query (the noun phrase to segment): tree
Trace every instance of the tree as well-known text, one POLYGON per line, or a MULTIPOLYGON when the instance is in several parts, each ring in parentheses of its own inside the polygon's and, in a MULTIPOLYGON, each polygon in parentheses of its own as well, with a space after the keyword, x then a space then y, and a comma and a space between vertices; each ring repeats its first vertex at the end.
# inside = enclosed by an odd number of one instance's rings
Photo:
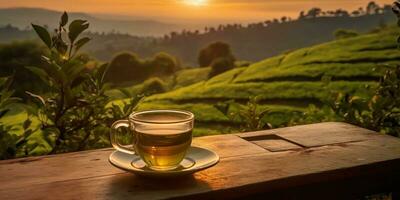
POLYGON ((180 69, 180 67, 176 58, 164 52, 159 52, 161 53, 156 54, 150 62, 151 64, 147 67, 151 68, 151 75, 154 76, 163 76, 170 75, 174 73, 180 69))
POLYGON ((135 54, 127 52, 123 52, 118 54, 114 57, 110 63, 108 72, 106 75, 106 81, 110 81, 110 82, 118 84, 126 82, 139 82, 145 80, 148 76, 149 72, 146 68, 143 61, 135 54))
POLYGON ((370 1, 372 2, 369 2, 366 8, 366 13, 370 15, 374 14, 378 14, 380 10, 379 4, 378 6, 374 1, 370 1))
POLYGON ((306 16, 304 11, 301 11, 299 14, 298 20, 299 19, 300 20, 305 18, 306 16))
POLYGON ((320 8, 313 8, 309 10, 306 16, 310 18, 315 18, 319 16, 320 16, 320 15, 322 11, 320 8))
POLYGON ((334 14, 336 17, 347 17, 351 15, 345 10, 341 9, 337 9, 334 14))
POLYGON ((209 76, 210 78, 222 73, 229 70, 234 68, 234 61, 228 57, 219 57, 221 58, 214 59, 211 65, 211 70, 209 74, 209 76))
POLYGON ((224 57, 230 59, 234 62, 235 59, 231 51, 229 44, 222 42, 214 42, 216 43, 212 43, 206 47, 201 50, 198 57, 198 62, 200 66, 201 67, 205 67, 210 66, 213 61, 218 58, 224 57))

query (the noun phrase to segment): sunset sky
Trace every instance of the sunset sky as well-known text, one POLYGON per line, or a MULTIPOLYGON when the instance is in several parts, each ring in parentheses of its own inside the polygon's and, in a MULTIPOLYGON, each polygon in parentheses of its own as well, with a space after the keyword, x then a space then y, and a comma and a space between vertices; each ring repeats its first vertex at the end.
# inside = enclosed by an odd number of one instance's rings
MULTIPOLYGON (((316 6, 325 9, 331 9, 344 8, 349 10, 353 10, 361 6, 365 7, 370 0, 0 0, 0 7, 39 7, 63 11, 63 10, 99 14, 110 17, 128 18, 137 19, 152 19, 162 21, 189 22, 225 22, 254 21, 267 19, 284 16, 297 17, 299 12, 316 6)), ((394 0, 375 0, 380 4, 390 4, 394 0)))

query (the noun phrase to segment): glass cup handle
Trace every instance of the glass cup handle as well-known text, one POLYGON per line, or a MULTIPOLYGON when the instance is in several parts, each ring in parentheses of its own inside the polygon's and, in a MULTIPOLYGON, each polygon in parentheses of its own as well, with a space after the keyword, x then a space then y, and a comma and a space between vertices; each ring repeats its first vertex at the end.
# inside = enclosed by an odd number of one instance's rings
POLYGON ((128 148, 120 144, 117 138, 118 134, 118 129, 123 127, 124 128, 129 128, 129 121, 127 120, 121 120, 114 122, 111 127, 110 135, 110 139, 112 146, 117 150, 126 153, 131 154, 135 154, 134 150, 130 148, 128 148))

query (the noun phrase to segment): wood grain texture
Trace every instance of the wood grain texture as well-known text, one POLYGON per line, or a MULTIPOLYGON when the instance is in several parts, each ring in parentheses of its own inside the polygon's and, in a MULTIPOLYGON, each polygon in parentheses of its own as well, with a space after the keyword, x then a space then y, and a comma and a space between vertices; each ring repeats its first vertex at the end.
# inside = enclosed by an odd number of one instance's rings
POLYGON ((280 139, 268 139, 264 140, 260 140, 254 141, 251 142, 272 152, 276 152, 292 150, 297 150, 302 149, 302 147, 288 141, 280 139))
MULTIPOLYGON (((300 126, 298 135, 306 134, 310 138, 310 142, 298 136, 294 136, 296 127, 264 131, 268 134, 272 133, 311 147, 287 151, 271 152, 259 146, 240 137, 247 134, 225 135, 196 138, 193 143, 216 151, 221 157, 220 163, 213 167, 197 173, 191 176, 169 179, 152 179, 136 176, 113 168, 107 161, 108 156, 112 150, 108 149, 59 155, 2 161, 0 163, 0 199, 145 199, 186 198, 204 199, 252 197, 256 199, 257 195, 279 191, 279 195, 297 188, 304 188, 300 191, 307 191, 307 186, 317 187, 329 183, 360 183, 366 183, 372 188, 380 188, 387 185, 400 184, 400 140, 342 123, 323 123, 314 125, 300 126), (319 142, 314 138, 326 136, 325 134, 335 135, 341 139, 325 139, 319 142), (350 139, 353 132, 355 139, 350 139), (311 131, 318 128, 318 132, 311 131)), ((336 195, 340 188, 336 188, 331 185, 319 189, 327 194, 336 195)), ((352 191, 365 192, 362 187, 353 186, 352 191)), ((257 132, 259 137, 262 132, 257 132)))

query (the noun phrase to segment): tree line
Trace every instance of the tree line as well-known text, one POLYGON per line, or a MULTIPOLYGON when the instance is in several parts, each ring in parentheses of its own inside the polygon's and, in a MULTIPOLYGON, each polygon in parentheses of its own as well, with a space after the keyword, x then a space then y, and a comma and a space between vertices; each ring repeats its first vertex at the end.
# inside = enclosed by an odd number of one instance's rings
MULTIPOLYGON (((266 57, 273 56, 292 49, 296 49, 328 41, 334 39, 333 32, 338 29, 350 29, 360 32, 365 32, 370 30, 381 24, 389 24, 395 22, 395 18, 390 11, 390 5, 385 5, 381 6, 372 1, 368 5, 353 11, 348 11, 341 9, 325 11, 319 8, 312 8, 307 11, 300 12, 296 20, 286 16, 279 18, 262 21, 245 25, 237 23, 221 25, 214 27, 205 27, 204 30, 184 30, 170 33, 162 37, 143 37, 133 36, 116 32, 104 33, 86 31, 83 35, 92 38, 93 42, 86 45, 83 50, 98 59, 104 61, 111 60, 115 54, 124 51, 134 52, 140 57, 152 57, 159 52, 165 52, 174 56, 181 61, 181 65, 197 65, 198 52, 207 45, 216 41, 222 41, 231 45, 233 52, 239 60, 257 61, 266 57)), ((25 30, 16 31, 12 26, 0 28, 0 41, 9 41, 13 39, 31 38, 34 36, 32 32, 25 30)))

